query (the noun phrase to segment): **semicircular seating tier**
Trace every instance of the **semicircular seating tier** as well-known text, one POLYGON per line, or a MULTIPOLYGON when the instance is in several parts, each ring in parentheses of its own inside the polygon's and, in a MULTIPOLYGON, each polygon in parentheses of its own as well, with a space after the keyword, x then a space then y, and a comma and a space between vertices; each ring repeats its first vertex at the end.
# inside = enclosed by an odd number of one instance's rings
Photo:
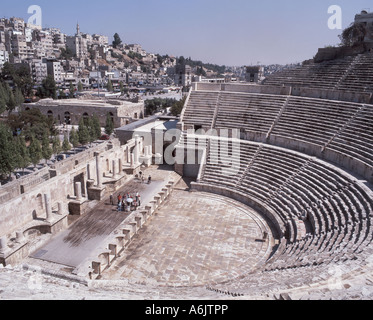
POLYGON ((373 92, 373 52, 368 52, 353 56, 349 56, 342 58, 317 63, 311 62, 274 73, 270 75, 264 80, 263 84, 275 86, 289 86, 304 87, 318 89, 341 90, 346 90, 352 92, 373 92))
POLYGON ((343 167, 359 175, 373 183, 373 120, 373 105, 367 104, 293 96, 221 91, 191 91, 189 101, 186 105, 181 121, 183 122, 185 130, 198 128, 219 130, 224 129, 238 129, 242 139, 266 143, 291 149, 312 155, 343 167))
POLYGON ((346 172, 322 160, 290 150, 264 144, 233 139, 209 138, 206 160, 200 179, 194 184, 194 189, 225 195, 240 201, 260 211, 274 225, 274 236, 282 241, 265 270, 282 269, 314 265, 354 258, 372 243, 373 237, 372 229, 373 215, 373 194, 370 188, 346 172))

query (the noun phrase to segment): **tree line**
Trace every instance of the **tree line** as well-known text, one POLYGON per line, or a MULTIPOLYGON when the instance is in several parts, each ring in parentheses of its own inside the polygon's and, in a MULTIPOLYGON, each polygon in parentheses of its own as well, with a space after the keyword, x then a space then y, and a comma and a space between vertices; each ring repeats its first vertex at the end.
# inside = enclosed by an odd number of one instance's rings
MULTIPOLYGON (((11 114, 6 121, 0 122, 0 175, 4 178, 11 175, 17 169, 25 169, 32 165, 35 167, 44 159, 46 164, 53 155, 57 155, 62 152, 67 152, 73 148, 90 143, 97 140, 101 137, 101 128, 98 116, 94 114, 92 117, 81 117, 77 131, 73 126, 69 134, 65 134, 62 142, 60 139, 56 124, 55 119, 46 116, 41 113, 39 109, 30 109, 19 113, 18 115, 11 114)), ((110 135, 114 130, 114 126, 110 116, 108 113, 105 130, 110 135)))
POLYGON ((186 96, 185 95, 183 99, 179 101, 173 98, 159 98, 149 99, 145 101, 145 113, 149 116, 165 110, 169 108, 170 108, 170 111, 171 115, 176 116, 180 115, 184 106, 186 98, 186 96))

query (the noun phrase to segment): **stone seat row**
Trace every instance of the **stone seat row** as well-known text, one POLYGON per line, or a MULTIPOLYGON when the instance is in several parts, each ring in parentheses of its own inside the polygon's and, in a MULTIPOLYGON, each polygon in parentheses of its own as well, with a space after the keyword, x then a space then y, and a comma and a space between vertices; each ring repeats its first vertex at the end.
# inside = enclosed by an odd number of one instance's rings
POLYGON ((373 86, 370 79, 373 79, 373 61, 371 52, 353 57, 348 57, 342 60, 335 60, 330 62, 316 63, 309 65, 300 66, 295 68, 282 71, 272 75, 267 78, 264 83, 267 85, 296 85, 313 88, 340 89, 359 92, 364 91, 368 92, 373 90, 373 86))
POLYGON ((334 88, 336 85, 348 70, 354 60, 351 56, 346 58, 327 62, 317 63, 312 63, 281 71, 270 76, 266 79, 264 83, 270 85, 291 85, 298 84, 298 85, 316 88, 334 88))
POLYGON ((265 157, 257 156, 249 171, 243 171, 241 166, 236 176, 225 175, 219 166, 210 164, 208 159, 202 182, 228 187, 227 188, 246 193, 248 197, 253 197, 258 201, 265 203, 275 211, 288 228, 289 244, 294 243, 300 239, 298 227, 303 217, 312 227, 308 229, 308 234, 317 235, 329 234, 335 240, 350 232, 358 230, 357 237, 366 234, 368 225, 373 213, 373 200, 361 186, 329 166, 323 166, 319 161, 304 161, 306 157, 300 156, 301 160, 298 164, 298 171, 292 175, 296 165, 293 154, 289 157, 291 165, 286 168, 287 163, 279 161, 281 152, 277 152, 266 146, 262 149, 269 152, 265 157), (238 185, 239 175, 245 173, 244 179, 238 185), (268 156, 272 155, 272 159, 268 156))

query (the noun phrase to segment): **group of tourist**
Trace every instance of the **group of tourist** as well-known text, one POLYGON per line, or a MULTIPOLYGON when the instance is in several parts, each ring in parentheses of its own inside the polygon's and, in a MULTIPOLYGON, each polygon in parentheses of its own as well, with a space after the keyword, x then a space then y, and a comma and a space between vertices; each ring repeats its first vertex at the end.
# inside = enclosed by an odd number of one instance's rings
MULTIPOLYGON (((141 183, 145 183, 145 177, 144 175, 140 170, 139 174, 139 178, 141 182, 141 183)), ((150 184, 152 179, 150 175, 149 175, 147 179, 147 183, 150 184)))
MULTIPOLYGON (((125 212, 129 212, 132 210, 137 210, 137 209, 141 204, 141 196, 137 191, 134 196, 129 193, 124 193, 123 196, 120 194, 118 194, 117 199, 117 208, 118 212, 122 211, 125 212)), ((111 205, 114 205, 114 197, 112 193, 110 196, 110 201, 111 205)))
MULTIPOLYGON (((137 191, 135 195, 131 195, 130 193, 124 193, 123 195, 119 194, 117 196, 117 211, 120 212, 120 211, 127 212, 133 211, 138 209, 137 208, 141 205, 141 197, 139 193, 137 191)), ((145 184, 145 178, 144 173, 140 171, 138 176, 136 177, 140 178, 141 182, 145 184)), ((112 193, 110 196, 110 203, 111 205, 115 205, 114 200, 114 196, 112 193)), ((152 179, 150 175, 147 179, 147 183, 150 184, 152 179)))

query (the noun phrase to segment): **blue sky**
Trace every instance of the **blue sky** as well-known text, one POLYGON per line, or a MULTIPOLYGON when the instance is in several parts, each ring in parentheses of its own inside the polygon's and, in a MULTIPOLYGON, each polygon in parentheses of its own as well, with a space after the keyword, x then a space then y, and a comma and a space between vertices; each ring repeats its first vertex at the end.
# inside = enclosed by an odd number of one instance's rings
POLYGON ((355 14, 360 13, 363 8, 373 10, 372 0, 315 0, 311 1, 295 0, 262 0, 258 1, 246 0, 190 0, 186 1, 176 0, 144 0, 140 1, 126 0, 74 0, 57 1, 53 0, 19 0, 15 1, 1 1, 0 17, 21 17, 27 21, 30 16, 27 12, 29 5, 39 5, 42 10, 42 27, 57 27, 69 35, 74 35, 78 21, 82 32, 108 35, 110 42, 115 31, 119 33, 124 43, 140 43, 145 50, 155 53, 189 57, 206 62, 229 65, 247 65, 260 63, 264 64, 300 62, 313 57, 319 47, 337 44, 342 30, 330 30, 327 25, 329 17, 328 8, 332 5, 339 5, 342 10, 342 24, 344 29, 353 21, 355 14))

